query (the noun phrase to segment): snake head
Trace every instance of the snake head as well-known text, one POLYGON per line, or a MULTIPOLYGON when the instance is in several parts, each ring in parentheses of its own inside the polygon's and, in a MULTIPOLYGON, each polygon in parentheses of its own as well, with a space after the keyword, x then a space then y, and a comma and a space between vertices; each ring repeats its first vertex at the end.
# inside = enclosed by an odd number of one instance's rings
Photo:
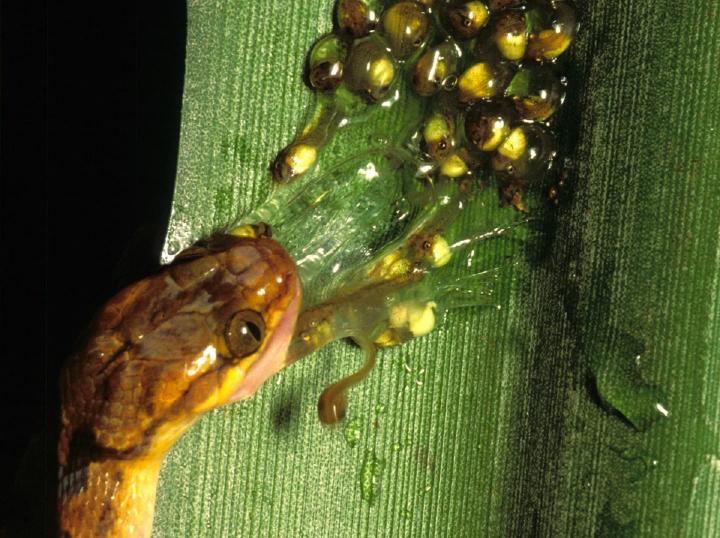
POLYGON ((65 466, 69 459, 106 457, 121 458, 162 456, 202 413, 252 395, 262 383, 282 367, 300 307, 301 291, 294 262, 279 244, 266 237, 219 236, 202 248, 195 248, 163 271, 129 286, 108 302, 98 315, 83 346, 68 362, 61 377, 62 430, 59 448, 60 463, 65 466))

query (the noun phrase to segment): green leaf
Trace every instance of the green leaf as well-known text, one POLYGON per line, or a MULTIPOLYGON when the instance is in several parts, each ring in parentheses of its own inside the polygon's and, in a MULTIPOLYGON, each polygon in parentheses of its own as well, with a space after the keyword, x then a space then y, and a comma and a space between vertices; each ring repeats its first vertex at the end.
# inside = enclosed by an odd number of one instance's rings
POLYGON ((531 78, 531 74, 529 70, 525 69, 520 69, 512 79, 504 93, 505 97, 512 96, 523 97, 528 95, 531 78))
MULTIPOLYGON (((578 1, 584 24, 570 54, 569 89, 560 144, 572 153, 570 193, 553 218, 542 255, 518 268, 510 299, 501 310, 468 309, 451 312, 441 329, 399 348, 382 351, 371 378, 351 392, 352 444, 343 428, 323 428, 316 418, 316 399, 325 386, 358 366, 360 352, 339 342, 278 374, 250 400, 209 413, 171 451, 162 470, 154 533, 161 536, 711 536, 720 530, 720 197, 720 46, 720 11, 716 0, 578 1), (649 400, 633 398, 633 387, 658 387, 670 414, 650 425, 636 415, 649 400), (623 344, 622 334, 645 345, 640 358, 623 344)), ((268 0, 264 2, 189 1, 186 76, 177 182, 167 243, 171 252, 227 224, 265 200, 271 188, 267 166, 300 126, 311 97, 301 78, 306 52, 331 26, 331 0, 268 0)), ((359 141, 344 133, 327 153, 332 157, 359 141)), ((380 118, 376 131, 390 137, 396 132, 380 118)), ((414 113, 398 110, 398 125, 414 113)))

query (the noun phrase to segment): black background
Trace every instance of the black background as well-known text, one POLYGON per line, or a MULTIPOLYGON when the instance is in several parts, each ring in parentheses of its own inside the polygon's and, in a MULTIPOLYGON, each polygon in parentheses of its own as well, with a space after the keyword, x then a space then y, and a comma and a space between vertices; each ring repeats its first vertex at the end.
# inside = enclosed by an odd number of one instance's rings
POLYGON ((53 505, 54 450, 58 409, 57 380, 60 366, 96 309, 122 285, 152 270, 157 264, 170 208, 177 156, 185 47, 185 2, 68 3, 5 2, 2 7, 1 197, 2 339, 0 371, 2 453, 0 475, 0 527, 8 535, 35 536, 47 529, 47 522, 39 507, 53 505))

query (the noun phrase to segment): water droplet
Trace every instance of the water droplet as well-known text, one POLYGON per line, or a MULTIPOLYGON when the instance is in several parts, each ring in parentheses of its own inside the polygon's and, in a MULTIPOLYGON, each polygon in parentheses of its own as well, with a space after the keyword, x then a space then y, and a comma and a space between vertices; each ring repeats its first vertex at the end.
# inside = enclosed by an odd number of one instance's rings
POLYGON ((392 448, 393 452, 396 452, 400 451, 402 447, 401 444, 396 442, 397 443, 393 443, 392 448))
POLYGON ((358 444, 361 439, 362 435, 362 423, 361 419, 357 417, 347 422, 344 429, 344 437, 348 445, 353 448, 358 444))
POLYGON ((378 458, 374 452, 368 451, 366 453, 364 461, 360 471, 360 486, 362 499, 372 506, 378 494, 380 478, 385 465, 384 461, 378 458))

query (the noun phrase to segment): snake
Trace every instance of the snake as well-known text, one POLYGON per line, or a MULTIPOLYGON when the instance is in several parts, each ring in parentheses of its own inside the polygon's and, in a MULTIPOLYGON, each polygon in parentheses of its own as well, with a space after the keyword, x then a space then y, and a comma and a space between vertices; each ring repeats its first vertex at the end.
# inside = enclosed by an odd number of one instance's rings
POLYGON ((267 237, 238 237, 220 234, 201 247, 190 248, 171 266, 124 289, 103 306, 92 323, 84 342, 67 362, 61 374, 61 428, 58 447, 59 469, 58 509, 60 536, 69 538, 150 536, 152 528, 156 491, 161 462, 171 446, 206 411, 250 397, 264 381, 282 368, 298 315, 302 293, 294 262, 277 242, 267 237))

